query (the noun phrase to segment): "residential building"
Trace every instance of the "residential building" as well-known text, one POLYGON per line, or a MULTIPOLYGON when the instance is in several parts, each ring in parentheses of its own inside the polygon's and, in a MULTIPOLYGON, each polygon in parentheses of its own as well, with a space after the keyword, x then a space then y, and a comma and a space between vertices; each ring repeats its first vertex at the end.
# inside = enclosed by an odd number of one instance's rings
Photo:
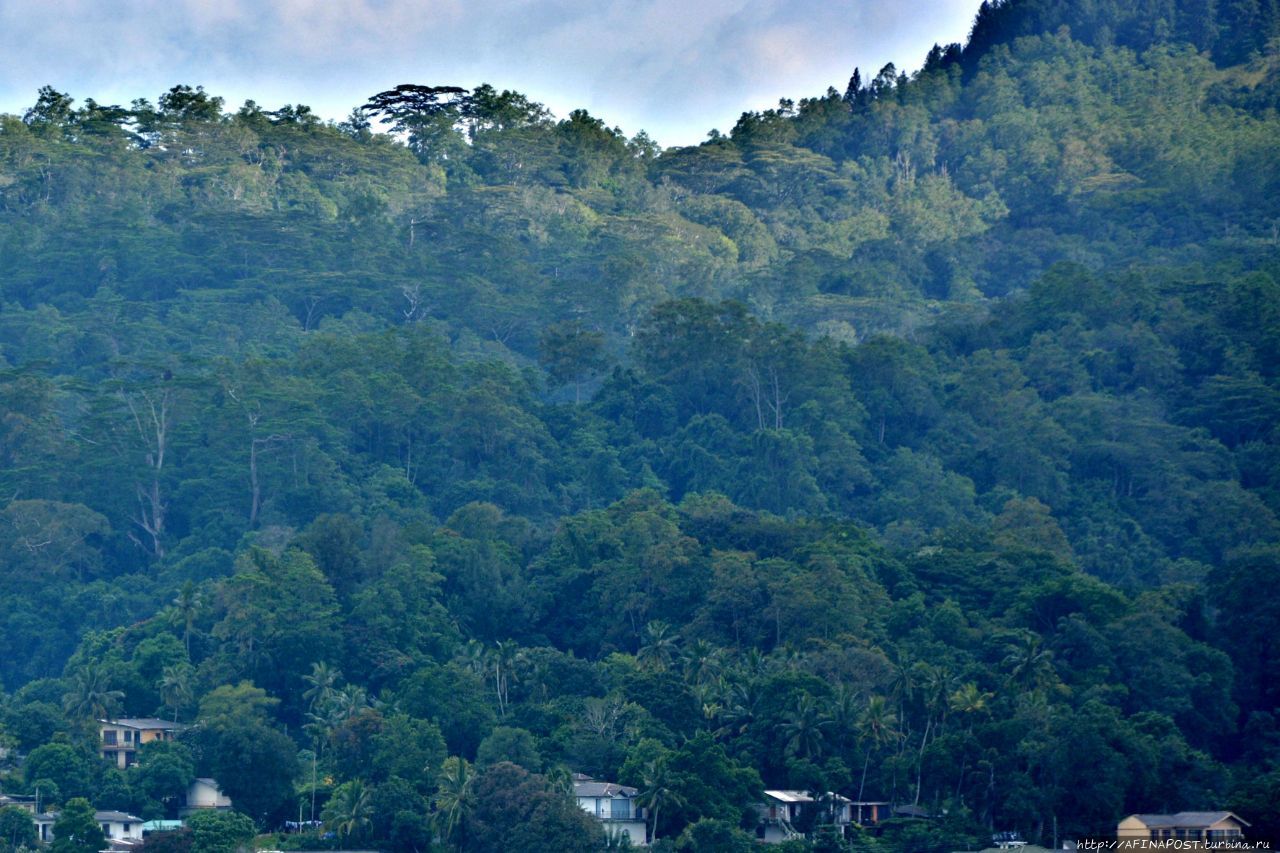
POLYGON ((127 839, 141 840, 143 836, 143 830, 142 826, 144 822, 141 818, 117 811, 96 811, 95 820, 100 826, 108 841, 127 839))
MULTIPOLYGON (((141 818, 117 811, 96 811, 95 820, 99 825, 108 841, 141 841, 143 834, 143 822, 141 818)), ((53 827, 57 820, 59 812, 37 814, 34 819, 36 826, 38 839, 46 844, 54 839, 53 827)))
POLYGON ((633 846, 644 846, 648 845, 647 828, 647 813, 645 809, 636 805, 637 789, 609 782, 598 781, 582 774, 574 774, 573 780, 574 794, 580 807, 603 823, 607 835, 627 838, 633 846))
POLYGON ((872 826, 892 816, 889 801, 853 801, 849 805, 853 822, 863 827, 872 826))
POLYGON ((756 805, 759 818, 756 830, 757 839, 766 843, 782 843, 789 840, 804 838, 806 830, 817 825, 834 825, 843 830, 853 822, 854 812, 852 801, 835 793, 816 795, 811 792, 795 790, 766 790, 764 802, 756 805))
POLYGON ((137 750, 144 744, 159 740, 170 740, 187 727, 182 725, 154 718, 129 718, 116 720, 100 720, 101 752, 104 759, 112 762, 122 770, 137 762, 137 750))
POLYGON ((183 806, 179 810, 179 814, 184 819, 191 814, 199 811, 210 810, 229 810, 232 806, 232 801, 220 789, 216 781, 211 778, 204 777, 195 779, 189 786, 185 794, 183 806))
POLYGON ((12 807, 22 809, 34 815, 37 811, 37 797, 33 795, 5 794, 0 794, 0 808, 12 807))
POLYGON ((1174 814, 1133 814, 1120 821, 1117 828, 1118 840, 1216 842, 1244 840, 1244 830, 1251 825, 1229 811, 1210 812, 1181 812, 1174 814))

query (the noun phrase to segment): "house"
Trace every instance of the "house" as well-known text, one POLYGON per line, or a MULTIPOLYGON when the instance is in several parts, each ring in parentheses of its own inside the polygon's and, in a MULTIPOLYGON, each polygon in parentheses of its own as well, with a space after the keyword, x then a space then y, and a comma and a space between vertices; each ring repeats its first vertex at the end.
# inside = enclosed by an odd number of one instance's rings
POLYGON ((854 801, 849 804, 853 822, 863 827, 872 826, 891 816, 890 803, 883 801, 854 801))
POLYGON ((37 811, 37 797, 33 795, 5 794, 0 794, 0 808, 12 807, 22 809, 34 815, 37 811))
POLYGON ((171 740, 175 735, 184 730, 185 726, 171 722, 154 718, 128 718, 116 720, 100 720, 101 751, 104 759, 113 762, 118 768, 124 769, 137 762, 136 751, 144 744, 159 740, 171 740))
POLYGON ((1117 840, 1152 841, 1164 840, 1210 842, 1239 841, 1244 839, 1244 830, 1251 825, 1229 811, 1212 812, 1180 812, 1176 814, 1133 814, 1120 821, 1117 828, 1117 840))
POLYGON ((789 790, 765 790, 765 801, 756 805, 759 818, 756 830, 757 839, 766 843, 782 843, 786 841, 805 838, 804 829, 817 825, 835 825, 843 829, 853 822, 854 810, 852 801, 832 792, 819 796, 807 791, 789 790))
POLYGON ((196 779, 189 785, 184 798, 184 804, 179 810, 179 814, 184 819, 193 813, 206 810, 229 810, 232 806, 232 802, 220 789, 216 781, 211 778, 203 777, 196 779))
MULTIPOLYGON (((108 842, 123 841, 141 841, 143 836, 143 822, 141 818, 117 811, 97 811, 94 816, 108 842)), ((53 828, 60 814, 56 812, 38 814, 34 818, 39 841, 46 844, 54 839, 53 828)))
POLYGON ((636 805, 637 789, 609 782, 598 781, 582 774, 574 774, 573 779, 574 794, 580 807, 603 823, 607 836, 628 838, 633 846, 644 846, 648 845, 646 810, 636 805))
POLYGON ((141 840, 143 836, 143 822, 141 818, 117 811, 96 811, 95 820, 101 827, 105 837, 110 841, 123 840, 141 840))

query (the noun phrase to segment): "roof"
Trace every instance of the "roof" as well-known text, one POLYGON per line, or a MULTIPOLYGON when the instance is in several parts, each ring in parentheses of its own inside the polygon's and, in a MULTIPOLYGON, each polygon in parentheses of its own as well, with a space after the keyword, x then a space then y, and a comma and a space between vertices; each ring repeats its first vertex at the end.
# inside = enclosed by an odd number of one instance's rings
POLYGON ((142 823, 142 829, 144 833, 152 831, 172 830, 181 829, 184 823, 180 820, 152 820, 142 823))
POLYGON ((115 811, 96 811, 94 817, 95 821, 104 822, 141 823, 143 819, 123 812, 115 811))
POLYGON ((175 731, 185 729, 186 725, 156 718, 122 718, 114 720, 97 720, 101 724, 133 729, 155 730, 155 729, 175 731))
MULTIPOLYGON (((811 792, 799 790, 765 790, 764 794, 768 797, 786 803, 811 803, 816 801, 811 792)), ((828 800, 834 800, 840 802, 851 802, 846 798, 829 791, 826 796, 828 800)))
POLYGON ((917 805, 907 804, 893 807, 893 814, 897 816, 923 818, 927 818, 932 816, 928 809, 917 805))
POLYGON ((1172 815, 1164 814, 1138 814, 1132 816, 1140 819, 1148 828, 1196 828, 1203 829, 1228 818, 1235 820, 1247 828, 1250 824, 1229 811, 1218 811, 1216 812, 1180 812, 1172 815))
POLYGON ((638 793, 638 789, 613 783, 593 780, 574 781, 574 794, 579 797, 635 797, 638 793))

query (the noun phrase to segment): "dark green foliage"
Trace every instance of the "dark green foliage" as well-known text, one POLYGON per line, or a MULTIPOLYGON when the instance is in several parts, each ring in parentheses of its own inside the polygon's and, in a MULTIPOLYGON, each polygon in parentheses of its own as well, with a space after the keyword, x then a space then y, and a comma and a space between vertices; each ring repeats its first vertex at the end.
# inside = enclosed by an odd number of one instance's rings
POLYGON ((0 849, 7 853, 13 853, 20 848, 35 848, 37 836, 35 824, 29 812, 16 807, 9 806, 0 809, 0 849))
POLYGON ((191 849, 192 853, 233 853, 250 845, 254 835, 254 826, 252 821, 243 814, 221 811, 203 811, 192 815, 187 821, 187 827, 192 832, 191 849))
POLYGON ((86 798, 73 797, 64 804, 52 828, 54 838, 50 849, 56 853, 96 853, 105 845, 105 838, 101 828, 94 818, 94 808, 86 798))
MULTIPOLYGON (((956 850, 1006 828, 1036 839, 1110 832, 1127 812, 1231 807, 1266 828, 1280 746, 1274 588, 1280 539, 1280 196, 1276 3, 1257 0, 993 0, 980 8, 968 46, 937 46, 916 75, 857 73, 846 89, 752 113, 699 147, 664 151, 581 110, 560 121, 519 92, 407 84, 380 94, 338 126, 299 105, 225 113, 221 98, 184 84, 124 109, 44 88, 24 116, 0 116, 0 698, 0 743, 28 755, 4 786, 159 817, 194 775, 214 775, 236 804, 236 826, 173 837, 174 848, 226 845, 314 807, 346 841, 380 849, 596 849, 599 829, 568 797, 570 770, 638 787, 661 849, 735 849, 753 832, 761 787, 797 787, 917 805, 946 819, 901 821, 851 843, 859 851, 956 850), (118 714, 199 723, 178 742, 146 746, 126 773, 97 760, 94 719, 118 714)), ((812 813, 813 849, 841 849, 812 813)))
POLYGON ((603 835, 600 825, 577 806, 568 793, 551 785, 547 779, 510 763, 497 763, 476 777, 473 789, 475 804, 468 822, 467 839, 461 849, 478 853, 493 853, 513 849, 543 852, 589 853, 598 849, 603 835))

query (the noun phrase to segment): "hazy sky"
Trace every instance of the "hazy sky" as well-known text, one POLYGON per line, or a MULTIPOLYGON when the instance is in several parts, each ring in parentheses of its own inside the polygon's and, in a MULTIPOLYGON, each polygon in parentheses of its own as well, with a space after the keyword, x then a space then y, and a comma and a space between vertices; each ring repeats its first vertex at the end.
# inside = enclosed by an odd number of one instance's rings
POLYGON ((643 128, 664 145, 697 143, 713 128, 728 130, 744 110, 772 107, 780 98, 819 95, 830 85, 842 90, 855 64, 869 77, 888 61, 913 70, 934 42, 963 41, 980 0, 484 0, 0 0, 0 112, 20 113, 33 103, 38 87, 47 83, 78 98, 125 104, 139 96, 153 100, 175 83, 200 84, 234 108, 250 97, 268 108, 304 102, 326 118, 343 118, 372 93, 403 83, 473 86, 482 82, 522 91, 563 116, 578 106, 631 134, 643 128))

